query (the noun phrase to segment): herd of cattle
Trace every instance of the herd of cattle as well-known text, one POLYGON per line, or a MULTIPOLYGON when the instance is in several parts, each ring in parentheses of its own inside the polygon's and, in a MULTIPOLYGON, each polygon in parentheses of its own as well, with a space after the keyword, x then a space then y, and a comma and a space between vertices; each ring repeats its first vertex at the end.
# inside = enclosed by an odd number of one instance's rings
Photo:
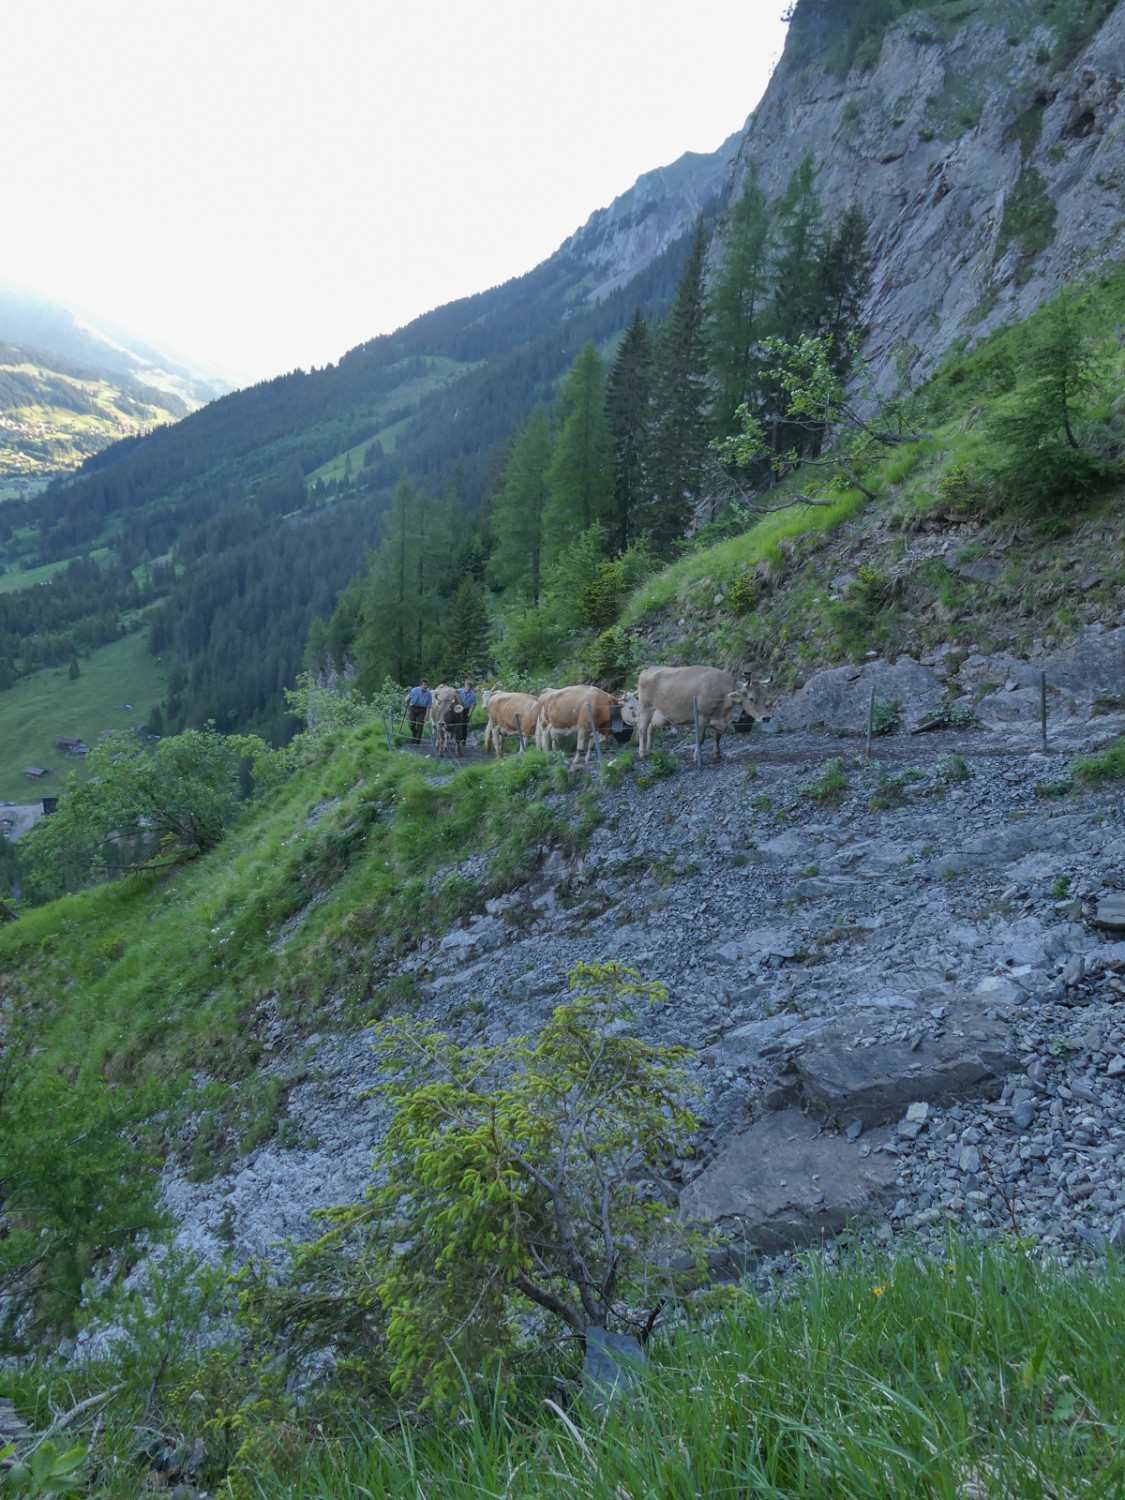
MULTIPOLYGON (((576 734, 577 744, 572 765, 588 760, 595 734, 600 738, 615 734, 622 738, 636 726, 638 754, 642 759, 651 752, 654 730, 668 725, 698 725, 700 745, 709 729, 714 731, 716 758, 721 758, 721 737, 734 721, 736 727, 770 719, 765 690, 769 680, 737 680, 732 674, 710 666, 650 667, 640 674, 636 691, 616 697, 594 686, 580 685, 544 690, 537 695, 494 688, 484 693, 481 700, 488 716, 483 745, 502 757, 505 739, 518 734, 522 746, 532 742, 540 749, 555 749, 563 737, 576 734)), ((455 732, 462 709, 458 690, 443 684, 434 689, 428 713, 438 754, 444 754, 451 744, 460 755, 461 739, 455 732)))

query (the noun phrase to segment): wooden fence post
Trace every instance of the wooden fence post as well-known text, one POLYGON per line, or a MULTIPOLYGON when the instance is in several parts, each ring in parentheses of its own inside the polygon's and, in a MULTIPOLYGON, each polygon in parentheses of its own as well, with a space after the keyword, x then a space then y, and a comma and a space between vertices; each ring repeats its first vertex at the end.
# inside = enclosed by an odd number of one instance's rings
POLYGON ((1047 709, 1046 676, 1045 671, 1040 671, 1040 709, 1042 750, 1045 754, 1047 750, 1047 709))

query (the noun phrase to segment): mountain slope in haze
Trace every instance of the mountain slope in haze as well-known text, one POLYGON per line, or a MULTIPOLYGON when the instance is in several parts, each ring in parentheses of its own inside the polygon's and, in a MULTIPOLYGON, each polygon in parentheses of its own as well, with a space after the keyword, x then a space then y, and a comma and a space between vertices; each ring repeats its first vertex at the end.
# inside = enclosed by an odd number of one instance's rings
POLYGON ((124 386, 138 384, 178 399, 184 412, 198 408, 231 389, 231 383, 214 374, 198 370, 101 319, 89 319, 60 304, 21 289, 0 285, 0 339, 17 345, 28 346, 93 371, 124 386))
POLYGON ((85 460, 124 439, 134 439, 188 414, 227 389, 127 337, 97 330, 64 307, 28 293, 0 287, 0 480, 18 491, 22 481, 39 480, 77 469, 85 460))
POLYGON ((126 376, 115 381, 94 370, 45 351, 0 341, 0 483, 45 477, 79 467, 88 458, 124 438, 137 437, 186 414, 187 409, 180 397, 143 386, 126 376))

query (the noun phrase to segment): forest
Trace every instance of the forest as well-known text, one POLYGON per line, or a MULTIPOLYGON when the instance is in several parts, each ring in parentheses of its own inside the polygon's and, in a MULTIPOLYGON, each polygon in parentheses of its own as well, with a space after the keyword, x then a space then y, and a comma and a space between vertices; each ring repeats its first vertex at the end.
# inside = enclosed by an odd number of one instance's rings
POLYGON ((348 585, 329 621, 313 626, 306 665, 313 672, 354 673, 359 691, 371 695, 383 682, 497 671, 508 684, 530 684, 565 662, 577 676, 619 684, 628 668, 614 627, 625 595, 646 575, 738 509, 746 495, 769 489, 780 473, 819 448, 827 418, 806 416, 779 383, 779 349, 813 339, 824 353, 826 378, 842 383, 852 368, 868 274, 863 213, 852 207, 832 226, 825 221, 812 162, 805 161, 775 206, 753 180, 721 225, 722 270, 706 284, 704 230, 698 228, 667 314, 652 320, 639 305, 607 360, 591 338, 579 349, 554 402, 538 401, 511 434, 495 479, 478 510, 466 512, 454 491, 436 495, 412 478, 399 479, 367 570, 348 585), (758 451, 728 446, 749 427, 769 429, 758 451))

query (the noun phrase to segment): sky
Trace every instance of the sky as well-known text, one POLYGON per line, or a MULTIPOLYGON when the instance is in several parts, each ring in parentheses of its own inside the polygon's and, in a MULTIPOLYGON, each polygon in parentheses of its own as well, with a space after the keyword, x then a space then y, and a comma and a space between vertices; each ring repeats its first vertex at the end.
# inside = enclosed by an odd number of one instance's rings
POLYGON ((479 292, 531 269, 643 174, 692 151, 713 152, 754 110, 785 44, 781 0, 319 0, 22 0, 5 8, 0 70, 0 119, 5 143, 0 278, 104 318, 178 356, 242 384, 334 361, 351 347, 457 298, 479 292))

